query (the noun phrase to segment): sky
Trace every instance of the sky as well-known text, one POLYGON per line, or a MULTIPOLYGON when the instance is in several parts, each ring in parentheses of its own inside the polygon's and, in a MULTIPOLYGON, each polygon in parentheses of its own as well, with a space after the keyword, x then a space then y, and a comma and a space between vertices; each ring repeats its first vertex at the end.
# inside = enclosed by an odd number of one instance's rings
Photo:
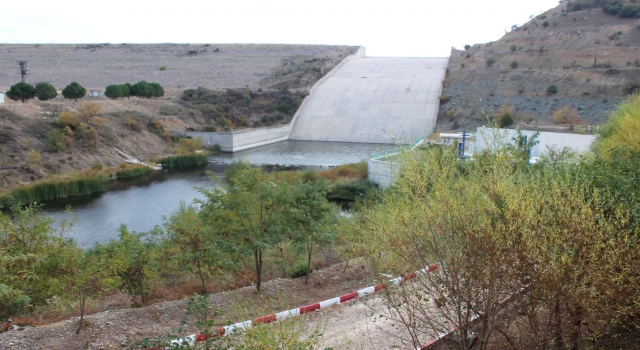
POLYGON ((444 57, 449 55, 451 47, 461 48, 466 44, 482 43, 499 39, 512 25, 525 23, 531 15, 537 15, 557 5, 559 0, 309 0, 158 0, 152 1, 130 0, 31 0, 27 1, 4 1, 0 13, 0 43, 242 43, 330 44, 335 45, 361 45, 366 47, 368 56, 444 57))

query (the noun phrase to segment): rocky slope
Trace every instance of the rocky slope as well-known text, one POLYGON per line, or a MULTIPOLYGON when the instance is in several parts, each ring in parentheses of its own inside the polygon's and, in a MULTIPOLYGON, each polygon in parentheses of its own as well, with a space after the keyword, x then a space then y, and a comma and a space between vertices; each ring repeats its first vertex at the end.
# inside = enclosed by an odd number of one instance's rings
POLYGON ((441 103, 438 121, 439 127, 443 129, 473 128, 487 122, 483 110, 491 117, 498 111, 506 98, 515 109, 518 122, 523 126, 543 126, 552 124, 551 117, 553 111, 565 106, 571 106, 578 110, 586 124, 595 125, 604 122, 608 111, 640 85, 640 19, 629 19, 607 14, 601 9, 567 12, 567 3, 565 2, 507 33, 497 42, 473 45, 464 50, 452 50, 442 96, 451 96, 447 103, 441 103), (557 94, 547 94, 547 88, 553 84, 557 87, 557 94))

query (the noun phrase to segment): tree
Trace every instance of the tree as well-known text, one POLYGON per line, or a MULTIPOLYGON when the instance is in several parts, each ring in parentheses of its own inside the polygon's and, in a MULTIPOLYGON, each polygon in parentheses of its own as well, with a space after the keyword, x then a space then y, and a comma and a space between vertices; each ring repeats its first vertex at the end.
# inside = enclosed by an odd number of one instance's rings
POLYGON ((130 95, 131 97, 131 84, 127 83, 125 84, 119 85, 122 91, 122 98, 127 97, 128 99, 130 95))
POLYGON ((6 96, 10 99, 16 101, 21 100, 24 104, 25 100, 27 100, 35 97, 36 93, 35 89, 32 85, 25 82, 21 82, 12 86, 8 92, 7 90, 6 96))
POLYGON ((78 83, 76 82, 72 82, 66 87, 62 90, 62 94, 65 98, 70 99, 74 99, 77 103, 77 99, 80 98, 84 97, 86 93, 86 89, 78 83))
POLYGON ((39 100, 44 101, 51 99, 54 99, 57 95, 57 91, 51 84, 44 82, 42 83, 37 84, 35 88, 36 94, 39 100))
POLYGON ((109 98, 116 99, 122 97, 123 97, 124 93, 122 86, 123 85, 110 85, 106 87, 105 92, 105 96, 109 98))
POLYGON ((292 192, 294 197, 292 198, 291 215, 292 217, 290 229, 292 230, 292 235, 296 241, 304 245, 307 255, 307 260, 305 282, 307 285, 311 266, 311 258, 316 249, 319 244, 334 241, 336 234, 336 217, 333 213, 333 208, 326 198, 326 194, 328 190, 327 185, 323 182, 315 184, 307 182, 299 181, 293 185, 292 192))
POLYGON ((153 91, 153 95, 151 96, 158 98, 158 97, 162 97, 164 94, 164 90, 160 84, 156 83, 152 83, 148 84, 150 85, 153 91))
POLYGON ((518 68, 519 64, 517 60, 513 60, 510 65, 512 69, 514 69, 518 68))
POLYGON ((202 203, 201 217, 207 222, 207 226, 216 228, 219 235, 224 235, 226 241, 234 246, 233 250, 238 250, 253 256, 256 275, 256 290, 260 292, 262 278, 264 253, 284 239, 287 232, 287 211, 291 204, 291 188, 285 184, 272 182, 263 172, 261 168, 247 167, 238 171, 231 181, 234 185, 227 187, 226 192, 219 189, 203 190, 207 200, 202 203))
POLYGON ((132 86, 131 89, 131 95, 143 98, 149 98, 154 96, 155 94, 155 88, 153 88, 150 84, 145 81, 140 81, 132 86))

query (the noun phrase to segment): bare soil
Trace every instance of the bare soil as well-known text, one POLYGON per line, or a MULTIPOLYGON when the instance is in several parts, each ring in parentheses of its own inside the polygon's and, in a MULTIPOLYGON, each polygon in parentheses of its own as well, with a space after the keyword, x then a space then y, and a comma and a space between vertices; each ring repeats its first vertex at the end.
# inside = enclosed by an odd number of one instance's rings
POLYGON ((600 9, 565 13, 567 6, 565 2, 513 30, 495 42, 473 45, 467 50, 452 50, 442 94, 451 97, 449 101, 441 104, 437 124, 444 129, 467 129, 486 124, 487 119, 483 112, 491 118, 499 110, 506 98, 516 108, 516 119, 523 127, 534 128, 553 124, 551 117, 553 111, 564 106, 570 106, 579 110, 585 123, 591 125, 603 124, 607 119, 607 113, 611 110, 631 92, 624 89, 627 82, 640 82, 640 20, 623 18, 606 14, 600 9), (557 94, 547 95, 547 87, 554 85, 559 89, 557 94), (492 66, 487 66, 487 60, 492 58, 496 61, 492 66), (550 24, 546 27, 542 26, 545 21, 550 24), (517 67, 510 66, 516 61, 517 67))
MULTIPOLYGON (((85 316, 84 329, 79 335, 74 334, 80 317, 74 317, 68 320, 43 326, 29 327, 0 334, 0 349, 48 349, 52 350, 97 349, 120 349, 129 341, 135 341, 148 337, 152 338, 161 336, 180 327, 180 321, 184 319, 187 300, 178 300, 135 309, 122 309, 108 310, 85 316)), ((304 278, 290 279, 277 278, 264 283, 262 293, 258 294, 253 287, 246 287, 233 291, 214 294, 210 296, 210 301, 223 315, 216 318, 217 326, 242 321, 249 317, 256 317, 317 302, 345 294, 365 287, 374 283, 370 271, 361 266, 351 263, 344 273, 344 264, 335 265, 325 269, 313 272, 307 285, 304 284, 304 278), (244 306, 252 310, 247 313, 238 311, 238 306, 244 306)), ((369 348, 372 344, 381 349, 393 348, 394 342, 384 331, 390 331, 390 325, 384 325, 381 333, 374 322, 370 324, 372 305, 380 307, 380 303, 366 304, 360 300, 315 312, 306 316, 311 328, 317 321, 327 325, 323 345, 332 346, 337 349, 354 349, 369 348)), ((194 332, 194 328, 187 328, 186 335, 194 332)))

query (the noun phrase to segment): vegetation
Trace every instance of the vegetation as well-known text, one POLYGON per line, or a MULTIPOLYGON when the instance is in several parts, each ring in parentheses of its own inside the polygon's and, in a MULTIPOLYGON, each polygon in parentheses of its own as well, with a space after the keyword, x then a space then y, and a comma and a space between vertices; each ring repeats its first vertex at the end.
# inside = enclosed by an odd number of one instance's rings
POLYGON ((561 124, 570 124, 574 125, 578 124, 582 124, 582 119, 580 114, 578 110, 569 106, 566 106, 554 111, 552 116, 552 120, 556 123, 561 124))
POLYGON ((519 64, 517 60, 513 60, 510 65, 511 68, 514 69, 518 68, 519 64))
POLYGON ((496 63, 496 59, 491 57, 487 59, 486 62, 487 67, 491 67, 492 65, 496 63))
POLYGON ((72 99, 76 101, 77 103, 77 99, 80 98, 84 97, 86 94, 86 89, 78 83, 76 82, 72 82, 62 90, 62 95, 67 99, 72 99))
POLYGON ((166 157, 161 159, 156 162, 161 165, 165 168, 173 168, 188 167, 190 166, 204 164, 208 162, 208 160, 206 156, 202 154, 185 154, 179 155, 166 157))
POLYGON ((160 84, 156 83, 148 83, 145 81, 140 81, 130 87, 130 96, 135 96, 143 98, 156 98, 164 96, 164 90, 160 84))
POLYGON ((558 88, 554 85, 550 85, 547 89, 547 95, 553 95, 558 93, 558 88))
POLYGON ((32 85, 25 82, 21 82, 11 86, 10 90, 6 92, 6 96, 10 99, 17 101, 20 100, 24 103, 26 99, 27 100, 35 97, 36 93, 35 89, 32 85))
POLYGON ((74 178, 47 179, 27 185, 14 188, 9 194, 0 197, 0 207, 8 207, 16 205, 26 205, 32 203, 37 203, 42 201, 100 192, 104 191, 104 179, 85 176, 74 178))
POLYGON ((44 101, 48 100, 53 99, 58 96, 56 89, 51 84, 45 82, 41 83, 40 83, 35 86, 35 93, 39 100, 44 101))
POLYGON ((130 178, 131 178, 143 175, 147 173, 151 170, 148 166, 137 166, 139 167, 135 167, 121 170, 116 173, 117 178, 121 179, 130 178))
POLYGON ((123 89, 123 85, 111 85, 107 86, 104 93, 106 97, 110 98, 115 99, 123 97, 124 93, 123 89))

